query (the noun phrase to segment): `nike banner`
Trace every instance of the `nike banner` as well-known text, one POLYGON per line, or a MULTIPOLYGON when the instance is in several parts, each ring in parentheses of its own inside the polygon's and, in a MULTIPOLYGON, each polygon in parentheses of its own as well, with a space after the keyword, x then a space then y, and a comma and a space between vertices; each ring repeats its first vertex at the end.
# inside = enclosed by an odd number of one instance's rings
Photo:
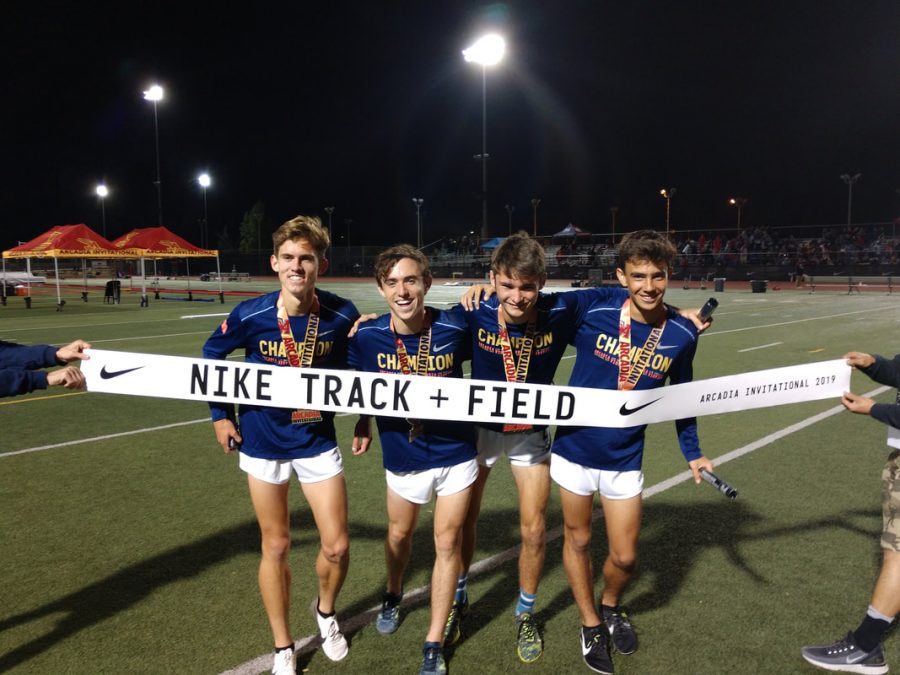
POLYGON ((647 390, 615 391, 574 387, 307 368, 291 368, 236 362, 90 349, 90 359, 81 363, 89 391, 224 403, 241 403, 292 409, 308 409, 409 418, 490 422, 497 423, 626 427, 670 420, 839 397, 849 389, 851 368, 841 359, 746 373, 647 390))

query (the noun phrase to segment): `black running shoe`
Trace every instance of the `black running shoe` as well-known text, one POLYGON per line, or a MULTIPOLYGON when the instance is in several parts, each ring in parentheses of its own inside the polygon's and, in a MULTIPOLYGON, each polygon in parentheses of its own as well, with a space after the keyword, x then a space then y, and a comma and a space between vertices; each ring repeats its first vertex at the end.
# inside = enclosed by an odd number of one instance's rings
POLYGON ((847 636, 830 645, 802 647, 801 654, 806 661, 824 670, 881 675, 888 673, 888 667, 885 661, 882 647, 879 643, 872 651, 866 652, 856 646, 854 635, 851 631, 847 636))
POLYGON ((581 628, 581 645, 583 658, 587 666, 592 670, 603 675, 614 675, 614 669, 610 653, 606 628, 602 624, 592 628, 581 628))
POLYGON ((601 607, 603 620, 607 627, 610 634, 613 646, 623 655, 629 655, 633 653, 637 650, 638 644, 637 636, 633 627, 625 611, 620 607, 611 608, 601 607))
POLYGON ((456 644, 461 638, 461 628, 460 624, 463 617, 468 613, 469 608, 468 597, 464 601, 460 602, 454 601, 445 626, 444 635, 444 646, 451 646, 456 644))

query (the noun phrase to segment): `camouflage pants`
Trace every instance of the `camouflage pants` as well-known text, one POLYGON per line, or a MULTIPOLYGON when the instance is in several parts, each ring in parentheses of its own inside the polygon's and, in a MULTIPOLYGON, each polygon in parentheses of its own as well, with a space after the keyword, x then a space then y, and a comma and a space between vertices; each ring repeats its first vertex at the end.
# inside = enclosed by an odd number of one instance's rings
POLYGON ((893 551, 900 552, 900 511, 900 450, 894 450, 890 455, 882 473, 882 502, 883 530, 881 540, 881 547, 893 551))

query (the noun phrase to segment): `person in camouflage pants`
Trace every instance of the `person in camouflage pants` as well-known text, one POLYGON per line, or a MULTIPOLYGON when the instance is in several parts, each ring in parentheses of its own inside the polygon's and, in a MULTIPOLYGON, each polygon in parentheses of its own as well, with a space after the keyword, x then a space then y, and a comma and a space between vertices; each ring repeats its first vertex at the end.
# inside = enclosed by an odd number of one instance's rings
MULTIPOLYGON (((880 642, 900 609, 900 521, 896 517, 900 512, 900 449, 893 449, 882 472, 882 502, 883 526, 881 545, 884 554, 880 573, 867 611, 859 627, 831 645, 804 647, 801 652, 804 659, 810 663, 826 670, 880 675, 889 672, 880 642)), ((868 415, 892 427, 888 441, 893 448, 900 448, 900 390, 894 403, 878 403, 871 398, 845 392, 841 402, 851 412, 868 415)), ((900 354, 891 359, 858 352, 850 352, 844 357, 849 365, 857 368, 878 383, 900 388, 900 354)))

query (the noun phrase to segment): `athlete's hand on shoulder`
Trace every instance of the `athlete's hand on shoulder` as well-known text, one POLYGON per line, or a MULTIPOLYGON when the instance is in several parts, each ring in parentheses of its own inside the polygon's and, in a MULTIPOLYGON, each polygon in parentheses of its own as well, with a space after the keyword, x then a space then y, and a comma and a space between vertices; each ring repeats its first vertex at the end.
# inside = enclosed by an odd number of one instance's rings
POLYGON ((460 298, 460 302, 467 311, 477 310, 480 306, 481 300, 485 300, 491 297, 495 292, 493 286, 486 284, 475 284, 468 289, 460 298))
POLYGON ((867 415, 871 413, 872 408, 876 402, 874 399, 854 394, 851 392, 844 392, 842 399, 842 404, 849 410, 854 413, 867 415))
POLYGON ((702 456, 689 462, 689 464, 695 484, 700 484, 702 481, 702 477, 700 473, 701 468, 711 473, 714 473, 714 466, 711 460, 706 457, 701 455, 702 456))
POLYGON ((85 378, 81 370, 74 366, 67 366, 67 367, 52 371, 47 374, 47 381, 49 386, 55 386, 59 385, 69 389, 83 389, 85 386, 85 378))
POLYGON ((231 445, 230 440, 233 438, 238 448, 242 442, 242 437, 236 428, 232 420, 225 418, 214 422, 214 429, 216 436, 216 440, 223 449, 226 454, 232 453, 236 448, 231 445))
POLYGON ((867 368, 875 363, 875 358, 870 354, 858 352, 849 352, 843 357, 850 366, 857 368, 867 368))
POLYGON ((371 434, 370 417, 361 415, 355 425, 351 448, 353 455, 358 456, 363 454, 369 449, 371 441, 371 434))
POLYGON ((360 316, 354 323, 347 335, 348 338, 352 338, 357 332, 360 325, 368 321, 376 319, 378 315, 373 313, 369 313, 360 316))
POLYGON ((82 340, 76 340, 69 344, 58 349, 56 353, 56 359, 62 363, 67 363, 78 360, 88 360, 90 357, 82 350, 91 348, 90 344, 82 340))

